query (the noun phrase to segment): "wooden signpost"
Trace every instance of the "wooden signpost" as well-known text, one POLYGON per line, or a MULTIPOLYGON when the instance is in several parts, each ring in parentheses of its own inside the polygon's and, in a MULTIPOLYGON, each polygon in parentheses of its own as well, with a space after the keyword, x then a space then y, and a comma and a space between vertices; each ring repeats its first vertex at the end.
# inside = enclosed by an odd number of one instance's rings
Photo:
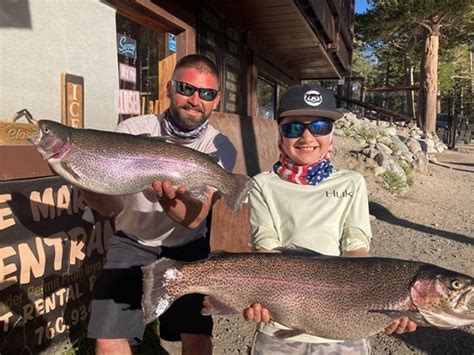
POLYGON ((66 125, 76 128, 84 128, 84 78, 79 76, 74 75, 67 73, 62 73, 61 78, 61 122, 66 125))

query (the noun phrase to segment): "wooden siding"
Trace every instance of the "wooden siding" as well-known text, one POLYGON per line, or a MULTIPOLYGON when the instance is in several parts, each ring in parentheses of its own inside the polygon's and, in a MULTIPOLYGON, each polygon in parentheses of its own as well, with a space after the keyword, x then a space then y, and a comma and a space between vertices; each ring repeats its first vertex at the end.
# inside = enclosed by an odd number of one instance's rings
MULTIPOLYGON (((210 123, 229 138, 238 151, 237 161, 234 172, 253 176, 262 171, 267 171, 271 169, 279 154, 277 145, 278 133, 276 121, 249 117, 232 114, 213 113, 210 123)), ((211 238, 211 249, 216 250, 225 250, 230 252, 249 251, 251 246, 249 216, 249 207, 246 203, 236 214, 232 214, 222 201, 218 201, 214 207, 212 213, 211 238)))

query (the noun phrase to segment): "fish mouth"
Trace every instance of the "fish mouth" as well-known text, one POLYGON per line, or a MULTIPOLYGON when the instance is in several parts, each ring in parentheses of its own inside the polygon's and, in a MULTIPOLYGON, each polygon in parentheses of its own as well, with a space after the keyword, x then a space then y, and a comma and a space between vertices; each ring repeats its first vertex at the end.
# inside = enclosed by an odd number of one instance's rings
POLYGON ((27 137, 27 140, 32 144, 36 146, 40 143, 43 136, 43 132, 42 132, 41 128, 38 128, 31 136, 27 137))
POLYGON ((69 152, 72 145, 69 139, 65 142, 64 142, 59 139, 47 139, 47 138, 41 128, 38 128, 31 136, 27 138, 29 142, 35 146, 38 151, 43 157, 45 160, 54 159, 61 159, 69 152))
POLYGON ((454 308, 458 311, 461 312, 467 312, 467 317, 474 320, 474 289, 471 289, 459 295, 459 296, 456 300, 456 304, 454 308))

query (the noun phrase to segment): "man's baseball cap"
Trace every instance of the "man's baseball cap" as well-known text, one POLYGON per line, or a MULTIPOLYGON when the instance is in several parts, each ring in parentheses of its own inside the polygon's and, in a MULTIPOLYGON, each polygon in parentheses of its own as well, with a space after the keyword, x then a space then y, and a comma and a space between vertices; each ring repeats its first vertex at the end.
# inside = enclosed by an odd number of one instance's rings
POLYGON ((277 114, 277 120, 279 121, 285 117, 294 116, 311 116, 331 119, 335 121, 343 116, 343 113, 338 110, 336 106, 336 102, 334 94, 326 88, 317 85, 305 84, 289 87, 283 94, 281 98, 277 114))

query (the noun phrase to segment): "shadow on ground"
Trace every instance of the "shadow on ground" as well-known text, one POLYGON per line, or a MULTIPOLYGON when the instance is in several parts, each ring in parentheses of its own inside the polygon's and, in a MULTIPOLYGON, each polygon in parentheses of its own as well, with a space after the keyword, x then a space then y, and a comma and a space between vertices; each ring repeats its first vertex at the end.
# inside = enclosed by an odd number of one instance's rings
POLYGON ((369 202, 369 207, 370 213, 378 219, 393 225, 397 225, 406 228, 429 234, 436 235, 440 237, 462 243, 469 245, 474 245, 474 239, 468 236, 462 234, 446 231, 416 223, 410 221, 402 218, 397 217, 389 210, 384 206, 379 203, 375 202, 369 202))
POLYGON ((462 330, 446 330, 430 327, 420 327, 413 333, 408 333, 401 335, 396 335, 396 337, 405 343, 422 351, 427 354, 473 354, 474 348, 474 335, 462 330))

